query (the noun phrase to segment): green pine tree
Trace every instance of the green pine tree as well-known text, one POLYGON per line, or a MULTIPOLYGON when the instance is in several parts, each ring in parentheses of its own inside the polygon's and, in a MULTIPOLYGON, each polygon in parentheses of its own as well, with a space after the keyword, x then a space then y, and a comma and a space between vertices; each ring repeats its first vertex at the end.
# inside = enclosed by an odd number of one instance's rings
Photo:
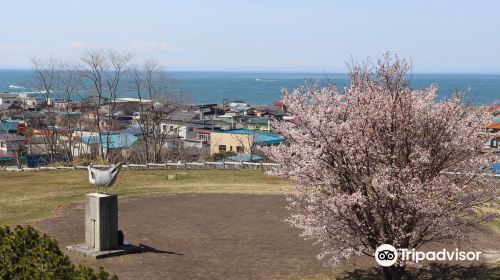
POLYGON ((40 234, 37 230, 30 226, 25 227, 17 226, 13 231, 8 227, 0 228, 0 279, 72 279, 99 280, 118 279, 116 275, 111 276, 101 267, 99 272, 95 272, 92 268, 80 265, 77 269, 70 261, 69 258, 62 253, 55 238, 44 234, 40 234))

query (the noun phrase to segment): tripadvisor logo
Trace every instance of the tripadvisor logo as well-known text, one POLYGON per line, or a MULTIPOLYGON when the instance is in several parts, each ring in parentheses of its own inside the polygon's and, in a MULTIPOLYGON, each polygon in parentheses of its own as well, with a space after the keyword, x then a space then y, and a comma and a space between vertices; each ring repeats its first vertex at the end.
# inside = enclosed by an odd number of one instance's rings
POLYGON ((389 244, 383 244, 376 249, 375 256, 376 262, 380 265, 386 267, 391 266, 396 263, 398 254, 396 248, 393 246, 389 244))
POLYGON ((400 261, 412 261, 417 263, 424 260, 431 261, 475 261, 479 260, 479 257, 482 252, 478 251, 460 251, 457 249, 450 251, 443 249, 439 251, 430 251, 426 252, 401 248, 396 249, 395 247, 389 244, 382 244, 375 250, 375 260, 380 265, 386 267, 394 265, 398 260, 398 256, 400 261))

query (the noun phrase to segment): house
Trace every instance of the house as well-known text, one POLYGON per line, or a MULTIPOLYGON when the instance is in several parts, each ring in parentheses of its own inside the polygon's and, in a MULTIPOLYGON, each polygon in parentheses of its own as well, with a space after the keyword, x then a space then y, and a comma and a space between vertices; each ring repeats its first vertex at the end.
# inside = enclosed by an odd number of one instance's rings
POLYGON ((205 142, 209 143, 210 141, 210 135, 212 131, 211 130, 203 129, 196 129, 192 132, 196 133, 196 140, 200 141, 201 142, 205 142))
POLYGON ((67 122, 76 123, 82 117, 82 113, 80 112, 59 112, 57 115, 58 122, 61 123, 69 123, 67 122))
POLYGON ((200 119, 201 121, 213 118, 213 116, 220 115, 224 114, 224 112, 220 107, 219 109, 217 104, 201 104, 199 105, 193 106, 193 110, 194 108, 200 115, 200 119))
POLYGON ((23 149, 25 140, 24 136, 19 135, 11 133, 0 133, 0 151, 4 153, 10 153, 8 152, 14 153, 18 151, 23 149))
POLYGON ((7 110, 11 108, 11 107, 15 105, 19 105, 18 96, 17 94, 1 93, 0 94, 0 110, 7 110))
POLYGON ((11 119, 16 120, 22 120, 26 121, 32 126, 39 126, 37 125, 42 124, 46 116, 45 112, 41 111, 40 112, 32 111, 27 111, 29 112, 18 113, 20 114, 15 114, 11 116, 11 119))
MULTIPOLYGON (((110 134, 108 142, 108 135, 104 134, 101 135, 101 145, 102 145, 104 154, 111 154, 115 157, 122 158, 126 158, 128 155, 128 150, 138 139, 137 137, 131 134, 123 133, 117 134, 110 134)), ((73 151, 73 156, 89 155, 94 156, 99 156, 101 150, 99 146, 99 139, 98 135, 92 135, 88 133, 81 137, 81 141, 82 143, 81 147, 75 147, 73 151)))
POLYGON ((18 95, 16 94, 4 93, 0 93, 0 105, 5 105, 12 104, 18 101, 18 95))
POLYGON ((238 100, 237 101, 233 101, 228 103, 227 105, 232 112, 240 112, 246 114, 247 111, 252 108, 249 104, 244 101, 238 100))
POLYGON ((58 99, 54 101, 54 108, 60 111, 63 111, 74 112, 81 107, 81 105, 79 101, 78 101, 58 99))
POLYGON ((218 128, 224 130, 228 130, 244 128, 246 127, 246 116, 241 115, 233 113, 226 113, 225 115, 219 116, 215 118, 210 122, 214 128, 218 128))
POLYGON ((177 135, 164 135, 162 138, 162 147, 168 150, 175 149, 179 149, 177 148, 182 147, 183 143, 182 139, 177 135))
POLYGON ((197 134, 193 131, 197 128, 201 128, 202 126, 199 120, 199 113, 194 111, 178 110, 180 111, 175 111, 163 119, 160 124, 160 132, 165 134, 178 135, 182 139, 188 139, 192 140, 197 138, 197 134))
POLYGON ((285 101, 276 101, 272 103, 273 107, 274 107, 282 112, 286 112, 287 107, 285 103, 283 102, 285 101))
POLYGON ((257 117, 271 117, 276 119, 281 120, 285 114, 286 113, 282 111, 273 106, 257 106, 254 111, 254 115, 257 117))
POLYGON ((492 172, 496 174, 500 174, 500 163, 493 163, 491 166, 491 168, 492 172))
POLYGON ((280 135, 275 133, 267 132, 254 131, 246 129, 234 129, 236 130, 218 131, 211 131, 210 136, 210 154, 212 155, 221 152, 233 152, 237 154, 252 154, 256 145, 259 146, 267 146, 282 143, 285 139, 280 135))
MULTIPOLYGON (((125 114, 132 114, 141 110, 141 103, 144 108, 149 108, 152 101, 147 99, 127 98, 117 98, 114 102, 114 106, 113 110, 116 112, 121 111, 125 114)), ((99 109, 100 114, 110 115, 111 109, 111 103, 102 103, 99 109)))
POLYGON ((19 121, 17 120, 3 120, 5 121, 0 121, 0 133, 17 133, 18 131, 18 127, 19 121))
POLYGON ((27 94, 20 94, 20 102, 22 107, 26 109, 31 110, 39 109, 47 105, 47 100, 44 98, 40 98, 32 96, 30 96, 27 94))
POLYGON ((109 104, 110 100, 110 98, 105 97, 101 96, 100 98, 96 96, 88 96, 90 97, 86 97, 81 100, 81 106, 84 107, 95 108, 95 107, 98 103, 101 105, 105 104, 109 104))
POLYGON ((270 121, 269 117, 252 117, 247 120, 247 128, 253 130, 270 131, 271 129, 270 121))

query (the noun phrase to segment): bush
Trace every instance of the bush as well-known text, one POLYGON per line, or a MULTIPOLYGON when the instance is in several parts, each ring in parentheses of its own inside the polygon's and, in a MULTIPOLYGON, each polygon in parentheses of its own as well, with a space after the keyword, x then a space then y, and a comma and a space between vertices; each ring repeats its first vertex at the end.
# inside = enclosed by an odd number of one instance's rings
POLYGON ((97 274, 92 268, 80 265, 77 269, 71 262, 68 257, 63 254, 54 238, 46 235, 41 235, 37 230, 30 226, 26 227, 17 226, 13 231, 8 227, 0 227, 0 279, 82 279, 95 280, 118 279, 116 275, 111 276, 101 267, 97 274))
POLYGON ((215 161, 217 161, 225 159, 232 156, 236 156, 236 153, 231 151, 220 151, 220 152, 213 154, 210 158, 215 161))
POLYGON ((76 157, 75 159, 74 157, 72 161, 58 161, 48 164, 48 166, 56 167, 67 166, 65 167, 78 166, 86 166, 91 164, 98 165, 105 165, 109 164, 109 162, 99 157, 95 158, 93 158, 86 156, 82 156, 80 157, 76 157))

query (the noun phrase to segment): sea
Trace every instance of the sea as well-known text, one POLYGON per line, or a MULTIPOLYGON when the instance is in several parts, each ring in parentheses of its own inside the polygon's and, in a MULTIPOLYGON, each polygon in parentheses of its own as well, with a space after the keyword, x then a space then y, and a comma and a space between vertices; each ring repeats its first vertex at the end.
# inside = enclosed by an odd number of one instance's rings
MULTIPOLYGON (((180 93, 188 97, 187 102, 191 104, 208 104, 215 103, 220 104, 225 100, 243 100, 252 105, 269 105, 273 102, 281 99, 281 93, 283 89, 292 89, 308 82, 334 83, 340 89, 349 86, 348 74, 342 73, 289 73, 267 72, 263 73, 253 72, 168 72, 169 90, 176 94, 180 93)), ((413 74, 409 77, 412 88, 424 88, 436 83, 439 87, 438 98, 443 100, 456 91, 467 92, 467 99, 474 104, 491 104, 500 102, 500 74, 413 74)), ((39 91, 34 85, 32 72, 28 70, 0 70, 0 92, 9 92, 14 93, 39 91)), ((119 90, 119 97, 136 97, 132 87, 131 80, 125 78, 119 90)))

